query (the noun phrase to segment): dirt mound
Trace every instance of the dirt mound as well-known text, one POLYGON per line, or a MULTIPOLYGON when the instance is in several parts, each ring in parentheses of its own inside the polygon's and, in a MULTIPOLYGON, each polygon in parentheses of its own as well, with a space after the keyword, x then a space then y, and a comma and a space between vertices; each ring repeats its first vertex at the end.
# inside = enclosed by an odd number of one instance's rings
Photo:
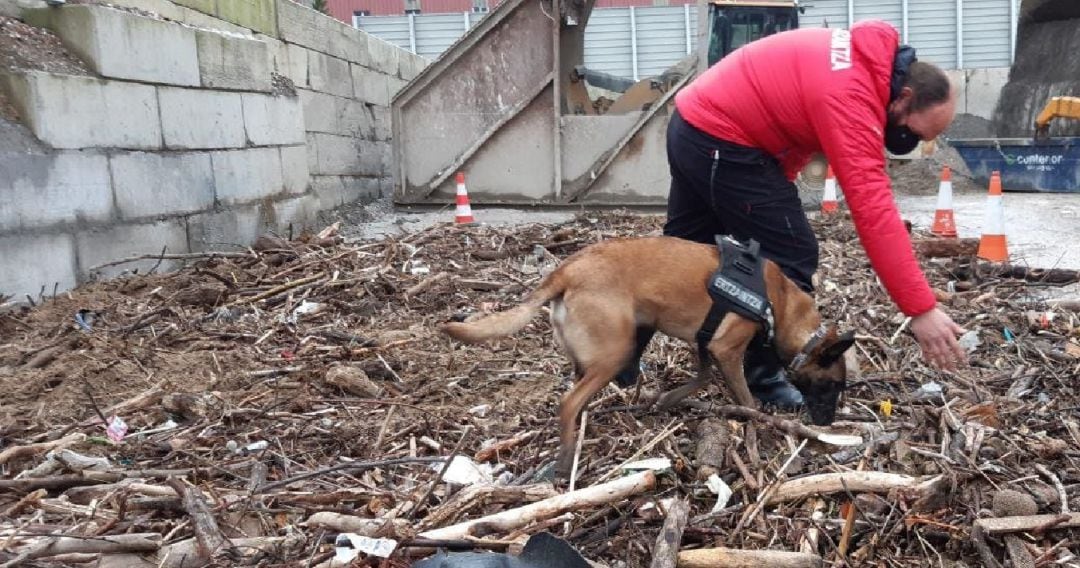
POLYGON ((92 74, 83 62, 68 51, 57 36, 50 31, 32 26, 13 18, 0 16, 0 71, 39 71, 75 75, 88 75, 92 74))
POLYGON ((956 150, 940 142, 931 155, 904 162, 892 163, 888 168, 888 173, 892 181, 894 193, 906 195, 932 195, 938 192, 942 168, 947 165, 952 171, 953 193, 975 192, 986 191, 972 180, 970 171, 956 150))

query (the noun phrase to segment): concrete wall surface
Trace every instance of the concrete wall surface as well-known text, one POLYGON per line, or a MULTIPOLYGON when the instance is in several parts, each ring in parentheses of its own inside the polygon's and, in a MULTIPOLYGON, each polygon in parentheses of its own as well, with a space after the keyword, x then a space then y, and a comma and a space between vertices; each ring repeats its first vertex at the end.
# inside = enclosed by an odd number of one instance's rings
POLYGON ((93 270, 96 265, 140 254, 197 252, 247 247, 260 233, 314 228, 317 213, 349 202, 374 199, 391 188, 389 98, 424 68, 427 61, 289 0, 109 0, 110 6, 89 2, 48 9, 37 0, 0 0, 3 12, 50 31, 93 72, 87 76, 34 71, 0 72, 0 91, 19 115, 17 123, 0 116, 0 304, 69 288, 99 276, 110 277, 127 270, 149 268, 154 262, 93 270))

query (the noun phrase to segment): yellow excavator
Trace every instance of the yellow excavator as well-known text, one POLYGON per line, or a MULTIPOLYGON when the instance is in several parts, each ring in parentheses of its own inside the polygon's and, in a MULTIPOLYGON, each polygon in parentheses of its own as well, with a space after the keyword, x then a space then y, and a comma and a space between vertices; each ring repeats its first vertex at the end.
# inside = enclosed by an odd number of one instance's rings
POLYGON ((1062 96, 1056 96, 1050 100, 1036 119, 1035 124, 1035 139, 1040 141, 1049 138, 1049 133, 1050 123, 1056 118, 1067 118, 1080 119, 1080 97, 1062 96))

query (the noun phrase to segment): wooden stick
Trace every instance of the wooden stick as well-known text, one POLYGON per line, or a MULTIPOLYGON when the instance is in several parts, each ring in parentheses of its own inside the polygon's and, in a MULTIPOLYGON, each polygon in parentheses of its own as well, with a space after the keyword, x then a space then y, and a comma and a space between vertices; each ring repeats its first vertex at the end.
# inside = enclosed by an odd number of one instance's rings
POLYGON ((440 282, 450 278, 451 274, 447 272, 441 272, 424 279, 404 292, 404 297, 411 298, 423 292, 440 282))
POLYGON ((667 517, 661 531, 657 537, 650 568, 676 568, 678 561, 679 550, 683 533, 687 524, 690 507, 687 499, 677 499, 667 512, 667 517))
POLYGON ((6 449, 0 453, 0 466, 14 459, 34 456, 52 450, 70 446, 85 440, 86 436, 81 433, 76 433, 57 440, 32 444, 21 446, 13 446, 6 449))
POLYGON ((269 298, 298 287, 318 281, 326 276, 325 272, 320 272, 311 276, 286 283, 251 297, 238 300, 230 304, 229 307, 253 303, 269 298))
POLYGON ((859 436, 839 435, 819 432, 800 423, 764 413, 754 409, 737 405, 714 405, 705 401, 690 400, 683 401, 682 405, 701 410, 710 411, 725 417, 761 422, 787 433, 803 438, 807 438, 832 445, 845 446, 852 446, 861 445, 862 441, 859 436))
POLYGON ((439 540, 444 539, 459 539, 470 535, 474 527, 481 524, 496 530, 509 531, 520 527, 532 522, 557 516, 563 513, 587 507, 601 505, 627 498, 653 488, 656 483, 656 475, 651 471, 645 471, 609 482, 581 489, 525 506, 439 529, 430 530, 420 534, 423 538, 439 540))
POLYGON ((686 550, 678 553, 678 568, 759 568, 763 567, 776 568, 821 568, 823 564, 822 559, 817 555, 793 552, 769 550, 742 550, 723 548, 713 548, 709 549, 686 550))
POLYGON ((157 533, 138 533, 96 537, 80 537, 68 536, 49 538, 45 542, 37 543, 30 549, 20 554, 25 559, 34 559, 65 554, 112 554, 116 553, 157 551, 161 547, 162 537, 157 533))
POLYGON ((266 493, 273 489, 286 486, 295 482, 312 478, 331 473, 347 471, 361 471, 372 468, 393 465, 421 463, 443 462, 445 458, 434 456, 429 457, 411 457, 395 459, 345 463, 302 474, 261 486, 253 494, 266 493))
POLYGON ((922 478, 882 472, 864 471, 851 471, 847 472, 812 475, 788 481, 779 486, 769 499, 768 504, 797 500, 805 497, 849 491, 853 493, 861 492, 886 493, 895 489, 908 489, 920 492, 927 491, 940 476, 922 478))
POLYGON ((204 253, 189 253, 140 255, 118 260, 108 262, 93 266, 89 270, 90 273, 106 267, 146 260, 186 260, 206 258, 208 259, 217 258, 241 258, 250 257, 249 253, 229 252, 208 252, 204 253))
POLYGON ((389 527, 394 535, 406 535, 410 526, 408 522, 402 519, 390 519, 368 518, 347 515, 331 512, 318 512, 311 515, 305 522, 308 526, 325 527, 341 533, 347 532, 372 537, 389 527))
POLYGON ((588 419, 588 411, 584 410, 581 414, 579 431, 577 437, 575 451, 573 458, 568 490, 571 492, 575 491, 579 464, 580 456, 584 441, 588 419))
POLYGON ((559 494, 550 483, 542 483, 522 486, 474 485, 466 487, 454 495, 444 503, 431 511, 421 524, 423 528, 437 527, 452 521, 475 507, 497 503, 506 504, 513 504, 530 503, 554 497, 559 494))
POLYGON ((540 431, 535 430, 522 433, 508 439, 497 442, 476 452, 473 459, 479 463, 487 462, 495 458, 500 452, 507 451, 536 436, 540 431))
POLYGON ((1049 479, 1053 484, 1058 493, 1060 504, 1061 514, 1069 514, 1068 497, 1065 488, 1059 478, 1043 464, 1037 463, 1036 462, 1035 467, 1041 474, 1049 479))
POLYGON ((195 490, 176 478, 170 478, 168 483, 182 499, 183 506, 191 520, 197 543, 196 552, 201 559, 208 560, 218 553, 232 548, 232 544, 222 533, 207 504, 195 490))
POLYGON ((993 535, 1017 532, 1041 532, 1049 530, 1080 527, 1080 513, 1073 513, 1065 515, 1051 514, 978 519, 974 523, 981 528, 985 534, 993 535))

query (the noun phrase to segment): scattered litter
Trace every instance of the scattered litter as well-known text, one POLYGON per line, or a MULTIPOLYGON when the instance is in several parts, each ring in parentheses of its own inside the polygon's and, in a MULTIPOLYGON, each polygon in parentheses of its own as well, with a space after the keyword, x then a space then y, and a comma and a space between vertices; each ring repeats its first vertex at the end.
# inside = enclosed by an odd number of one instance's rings
MULTIPOLYGON (((445 481, 460 485, 491 484, 493 480, 492 466, 488 464, 478 464, 468 457, 457 455, 452 461, 443 478, 445 481)), ((444 463, 437 463, 430 464, 430 468, 437 471, 442 469, 444 463)))
POLYGON ((106 433, 108 437, 112 442, 117 443, 123 441, 128 431, 128 426, 124 420, 118 416, 113 416, 109 421, 106 429, 106 433))
POLYGON ((717 495, 717 500, 711 511, 713 514, 725 508, 733 495, 732 489, 717 474, 713 474, 706 480, 706 485, 708 489, 717 495))
POLYGON ((670 470, 672 466, 672 461, 668 458, 652 458, 628 463, 622 466, 621 469, 628 471, 652 470, 657 472, 670 470))
POLYGON ((930 400, 940 400, 943 395, 943 386, 939 383, 935 381, 930 381, 930 382, 922 384, 916 392, 912 396, 913 400, 923 401, 930 400))
POLYGON ((969 353, 975 352, 982 343, 978 336, 978 332, 974 330, 970 330, 963 334, 958 341, 959 345, 969 353))
POLYGON ((398 542, 392 539, 380 538, 373 538, 352 533, 339 533, 335 540, 335 560, 347 564, 358 558, 361 553, 370 556, 375 556, 381 558, 388 558, 398 546, 398 542))
POLYGON ((468 410, 469 413, 480 418, 486 417, 492 406, 488 404, 482 404, 473 407, 468 410))

